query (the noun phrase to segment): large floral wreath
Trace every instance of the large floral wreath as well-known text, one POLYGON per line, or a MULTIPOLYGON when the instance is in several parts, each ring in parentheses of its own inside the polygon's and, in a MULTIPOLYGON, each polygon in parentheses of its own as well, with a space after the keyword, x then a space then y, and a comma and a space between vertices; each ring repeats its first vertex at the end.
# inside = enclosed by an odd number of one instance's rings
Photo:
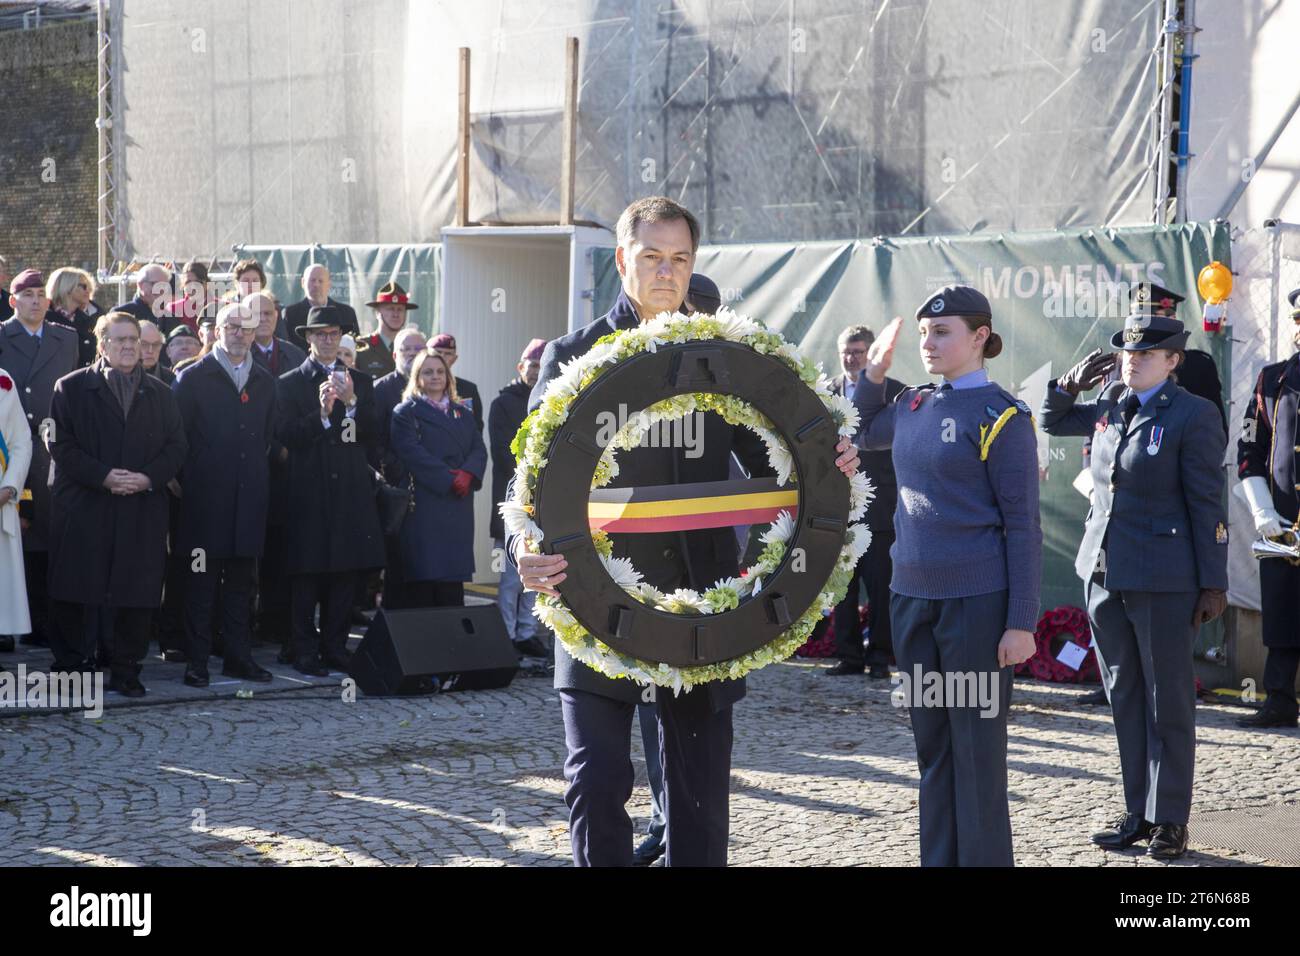
MULTIPOLYGON (((518 461, 512 496, 499 506, 508 534, 524 533, 529 552, 539 553, 544 534, 533 519, 533 495, 552 440, 567 419, 571 404, 596 378, 626 360, 664 345, 706 340, 738 342, 788 364, 827 407, 839 435, 852 437, 860 420, 852 403, 833 391, 819 364, 801 356, 795 347, 757 321, 724 308, 715 315, 660 314, 651 321, 600 338, 587 352, 562 365, 560 374, 549 383, 537 408, 525 419, 510 446, 518 461)), ((859 472, 851 477, 847 534, 833 571, 809 609, 774 640, 747 654, 720 663, 683 667, 646 661, 618 652, 588 632, 560 598, 539 594, 533 611, 575 659, 608 676, 673 688, 675 692, 709 681, 737 678, 794 654, 820 619, 842 599, 856 564, 871 542, 870 530, 861 520, 874 494, 868 479, 859 472)), ((788 511, 782 511, 760 539, 765 546, 755 563, 735 578, 721 579, 702 593, 683 588, 666 594, 646 583, 628 559, 612 557, 612 542, 604 531, 592 531, 593 544, 612 579, 634 599, 668 613, 708 615, 730 610, 761 587, 761 581, 779 569, 796 526, 788 511)), ((749 427, 766 443, 769 461, 781 484, 792 480, 793 457, 771 421, 742 399, 715 393, 690 393, 659 401, 631 416, 606 447, 592 478, 592 490, 604 486, 619 473, 615 450, 636 447, 650 427, 700 411, 714 411, 731 424, 749 427)))

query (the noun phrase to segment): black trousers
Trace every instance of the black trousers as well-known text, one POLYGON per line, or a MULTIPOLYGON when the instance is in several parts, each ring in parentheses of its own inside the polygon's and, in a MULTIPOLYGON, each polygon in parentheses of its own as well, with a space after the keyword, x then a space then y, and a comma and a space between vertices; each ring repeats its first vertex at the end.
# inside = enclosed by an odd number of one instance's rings
POLYGON ((1271 711, 1289 715, 1296 714, 1298 709, 1295 692, 1297 671, 1300 666, 1300 569, 1280 559, 1269 559, 1260 562, 1261 599, 1263 638, 1267 653, 1263 677, 1264 688, 1268 695, 1266 705, 1271 711))
POLYGON ((892 575, 890 552, 895 536, 892 528, 873 530, 871 545, 858 562, 844 598, 834 609, 833 618, 836 657, 852 665, 887 664, 893 655, 892 630, 890 616, 890 586, 892 575), (870 636, 865 656, 858 613, 860 580, 866 589, 871 618, 870 636))
POLYGON ((271 642, 277 638, 287 645, 291 640, 290 611, 290 582, 284 572, 286 540, 286 527, 278 524, 268 524, 263 553, 258 563, 258 612, 257 627, 259 639, 264 642, 271 642))
POLYGON ((420 581, 418 582, 405 582, 402 586, 403 598, 406 602, 404 606, 412 608, 458 606, 464 606, 464 583, 456 581, 420 581))
POLYGON ((340 657, 346 654, 350 615, 360 572, 345 571, 324 573, 295 575, 291 577, 291 625, 293 641, 293 657, 295 661, 310 661, 317 658, 340 657), (319 637, 314 625, 314 610, 318 603, 321 609, 319 637))
POLYGON ((255 558, 208 558, 205 571, 192 571, 186 582, 185 616, 186 620, 187 658, 195 666, 205 668, 211 651, 214 613, 221 615, 224 660, 228 665, 250 661, 251 651, 250 606, 255 577, 255 558))
MULTIPOLYGON (((98 618, 103 609, 99 607, 55 600, 52 604, 52 626, 50 630, 50 641, 54 656, 53 670, 57 672, 83 669, 95 653, 95 629, 87 628, 86 623, 91 616, 98 618)), ((110 671, 115 680, 139 675, 142 662, 147 652, 154 608, 118 608, 112 610, 113 622, 111 636, 107 639, 110 671)))
POLYGON ((383 573, 383 607, 392 610, 413 607, 406 592, 406 581, 403 573, 400 535, 385 535, 386 566, 383 573))
POLYGON ((53 615, 52 603, 48 595, 47 583, 48 575, 48 551, 27 550, 23 555, 26 588, 32 629, 31 634, 38 640, 48 640, 51 628, 48 623, 53 615))
MULTIPOLYGON (((674 698, 669 690, 658 689, 656 698, 667 832, 666 864, 677 866, 725 866, 729 828, 729 784, 732 735, 732 708, 714 712, 708 694, 702 687, 674 698)), ((631 758, 631 728, 637 705, 584 691, 559 690, 568 751, 564 771, 568 784, 564 797, 570 811, 571 845, 576 866, 631 866, 634 828, 625 806, 633 790, 634 770, 631 758)))
POLYGON ((185 554, 171 553, 167 560, 162 606, 158 615, 156 628, 158 645, 161 651, 184 650, 188 644, 186 632, 186 599, 185 588, 190 563, 185 554))

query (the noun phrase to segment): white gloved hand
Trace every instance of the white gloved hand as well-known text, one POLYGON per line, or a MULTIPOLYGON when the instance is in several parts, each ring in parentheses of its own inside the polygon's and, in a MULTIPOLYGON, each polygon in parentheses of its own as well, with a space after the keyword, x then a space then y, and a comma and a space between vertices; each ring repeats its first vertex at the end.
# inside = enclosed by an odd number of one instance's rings
POLYGON ((1290 524, 1275 510, 1267 479, 1258 475, 1245 479, 1242 483, 1243 494, 1251 510, 1256 532, 1265 537, 1274 537, 1289 529, 1290 524))

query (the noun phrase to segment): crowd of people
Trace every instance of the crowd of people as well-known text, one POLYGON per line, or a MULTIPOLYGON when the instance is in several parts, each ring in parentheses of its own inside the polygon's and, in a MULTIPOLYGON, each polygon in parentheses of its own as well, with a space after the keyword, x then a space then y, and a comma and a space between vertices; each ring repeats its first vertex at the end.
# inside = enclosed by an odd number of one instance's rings
MULTIPOLYGON (((110 689, 132 698, 147 694, 139 676, 152 639, 166 661, 182 664, 185 684, 208 686, 210 658, 221 657, 223 675, 264 683, 273 676, 252 657, 254 643, 281 644, 280 660, 311 676, 349 670, 348 634, 378 604, 391 609, 462 604, 475 570, 473 501, 488 473, 483 404, 475 384, 454 374, 458 348, 452 335, 427 336, 407 319, 418 306, 397 282, 386 283, 374 296, 375 332, 363 336, 354 309, 331 297, 329 270, 313 264, 302 274, 303 299, 281 309, 257 260, 243 259, 231 269, 235 287, 217 296, 205 264, 187 261, 176 275, 157 262, 137 270, 133 299, 107 312, 95 303, 96 280, 81 269, 25 270, 5 281, 7 314, 0 324, 0 387, 7 405, 0 486, 4 544, 0 555, 0 653, 24 644, 49 645, 55 672, 107 668, 110 689)), ((488 413, 497 474, 514 471, 508 443, 524 418, 519 393, 535 380, 543 341, 525 345, 516 373, 488 413)), ((500 587, 503 617, 522 657, 550 654, 516 578, 500 587)))

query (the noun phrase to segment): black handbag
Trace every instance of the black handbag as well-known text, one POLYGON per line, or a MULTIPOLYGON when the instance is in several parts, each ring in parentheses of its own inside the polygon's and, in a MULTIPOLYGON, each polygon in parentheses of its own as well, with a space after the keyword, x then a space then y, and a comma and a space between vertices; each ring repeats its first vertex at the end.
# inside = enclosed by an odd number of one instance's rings
POLYGON ((382 528, 385 536, 394 537, 399 534, 406 515, 415 509, 414 487, 404 489, 388 484, 376 472, 376 501, 382 528))

